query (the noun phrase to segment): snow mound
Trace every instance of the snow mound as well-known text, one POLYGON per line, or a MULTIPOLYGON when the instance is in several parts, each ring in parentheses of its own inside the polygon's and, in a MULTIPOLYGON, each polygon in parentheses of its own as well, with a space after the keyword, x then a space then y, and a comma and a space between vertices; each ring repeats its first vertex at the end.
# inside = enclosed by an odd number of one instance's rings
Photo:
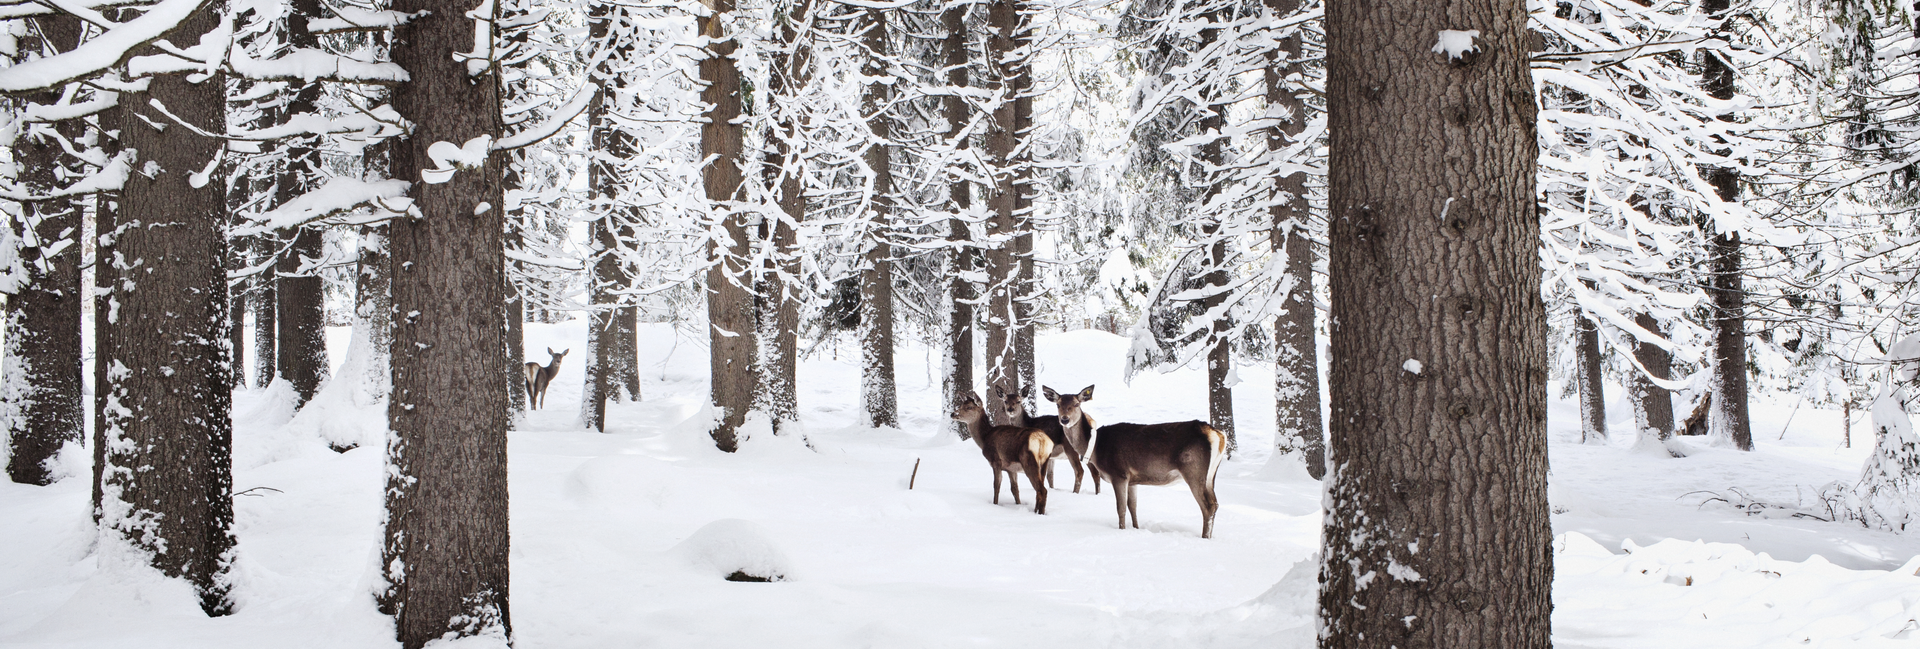
POLYGON ((698 570, 711 572, 716 576, 735 581, 789 581, 794 579, 791 562, 763 527, 748 521, 736 519, 721 519, 708 524, 671 549, 670 553, 677 554, 698 570))
POLYGON ((675 485, 684 484, 683 469, 650 457, 637 455, 613 455, 593 458, 583 463, 569 474, 564 485, 564 496, 579 504, 595 504, 630 509, 640 504, 648 504, 655 508, 665 508, 675 494, 675 485))

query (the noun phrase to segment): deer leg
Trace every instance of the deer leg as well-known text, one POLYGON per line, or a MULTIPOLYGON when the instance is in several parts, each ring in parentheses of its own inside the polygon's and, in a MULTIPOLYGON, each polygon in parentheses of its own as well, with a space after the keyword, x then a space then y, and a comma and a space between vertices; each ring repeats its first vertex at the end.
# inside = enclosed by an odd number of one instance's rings
POLYGON ((1020 493, 1018 487, 1018 481, 1017 476, 1010 468, 1006 470, 1008 478, 1009 487, 1012 495, 1017 505, 1022 504, 1020 493))
POLYGON ((1082 462, 1077 452, 1072 449, 1070 444, 1067 450, 1068 461, 1075 475, 1073 492, 1080 493, 1084 472, 1082 462))
POLYGON ((1000 495, 1002 472, 995 466, 993 473, 993 504, 998 505, 1000 495))
POLYGON ((1211 538, 1212 523, 1218 507, 1216 498, 1205 481, 1204 472, 1197 477, 1187 477, 1186 481, 1196 500, 1203 518, 1202 538, 1211 538))
POLYGON ((1030 461, 1028 477, 1034 488, 1036 503, 1035 514, 1045 515, 1048 489, 1041 474, 1042 469, 1039 462, 1030 461))
MULTIPOLYGON (((1139 530, 1137 511, 1137 494, 1136 489, 1137 485, 1133 483, 1128 483, 1125 488, 1127 493, 1127 512, 1130 516, 1132 520, 1132 527, 1139 530)), ((1116 484, 1116 491, 1120 489, 1116 484)))
POLYGON ((1113 491, 1116 501, 1116 506, 1119 522, 1119 529, 1123 530, 1127 529, 1128 494, 1124 481, 1118 480, 1113 480, 1114 491, 1113 491))

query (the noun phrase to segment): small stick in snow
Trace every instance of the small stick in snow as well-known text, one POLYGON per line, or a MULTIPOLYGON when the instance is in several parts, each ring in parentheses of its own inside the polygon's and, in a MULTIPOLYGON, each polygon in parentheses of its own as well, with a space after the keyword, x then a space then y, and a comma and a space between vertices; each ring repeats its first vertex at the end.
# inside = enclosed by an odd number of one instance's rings
POLYGON ((910 475, 909 489, 912 490, 917 478, 917 472, 921 459, 917 457, 915 463, 911 476, 910 475))
POLYGON ((1803 394, 1798 402, 1797 400, 1794 410, 1791 413, 1777 441, 1784 440, 1784 437, 1787 433, 1791 423, 1800 406, 1804 401, 1805 398, 1803 394))

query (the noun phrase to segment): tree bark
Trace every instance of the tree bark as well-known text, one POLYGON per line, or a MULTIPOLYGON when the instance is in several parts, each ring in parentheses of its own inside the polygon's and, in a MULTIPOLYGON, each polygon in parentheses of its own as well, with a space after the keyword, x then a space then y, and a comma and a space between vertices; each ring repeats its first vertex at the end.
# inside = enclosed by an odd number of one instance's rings
POLYGON ((862 42, 867 54, 863 75, 872 80, 864 89, 863 107, 873 139, 865 154, 865 162, 872 174, 872 195, 869 201, 869 230, 864 246, 861 278, 862 394, 869 425, 873 427, 899 427, 896 383, 895 385, 892 224, 893 188, 891 168, 891 118, 887 115, 891 101, 890 84, 878 80, 890 77, 887 60, 891 57, 885 9, 870 7, 863 11, 862 42))
MULTIPOLYGON (((12 234, 19 240, 19 268, 25 279, 5 300, 5 345, 0 350, 4 387, 0 392, 0 420, 10 447, 7 471, 14 483, 49 485, 55 477, 48 464, 67 443, 80 441, 85 433, 82 375, 81 307, 86 294, 81 290, 81 238, 84 202, 78 196, 19 202, 19 216, 11 220, 12 234)), ((84 176, 80 161, 64 154, 58 140, 76 141, 84 135, 85 123, 73 119, 35 127, 18 135, 11 149, 19 170, 18 187, 32 195, 49 195, 68 180, 84 176)), ((37 56, 72 50, 79 42, 82 26, 77 18, 58 14, 28 20, 28 33, 17 45, 21 54, 37 56)), ((20 98, 35 105, 53 105, 60 100, 61 90, 52 89, 20 98)))
MULTIPOLYGON (((986 237, 995 243, 984 252, 987 281, 987 387, 1009 394, 1022 394, 1017 330, 1024 325, 1014 304, 1019 288, 1018 262, 1015 257, 1019 227, 1016 218, 1019 190, 1015 154, 1019 136, 1015 102, 1024 68, 1023 62, 1010 60, 1023 22, 1017 0, 992 0, 988 11, 987 56, 990 73, 989 86, 1004 99, 994 111, 985 142, 994 185, 987 197, 986 237)), ((996 425, 1007 424, 1003 410, 993 407, 988 414, 996 425)))
MULTIPOLYGON (((184 75, 152 76, 146 92, 123 95, 118 127, 133 170, 122 189, 118 215, 109 262, 98 267, 110 286, 105 317, 105 383, 102 533, 106 543, 124 544, 165 574, 192 583, 208 616, 231 613, 228 573, 232 559, 231 368, 228 350, 227 248, 223 228, 226 212, 222 178, 193 178, 220 158, 223 142, 193 132, 224 132, 225 82, 219 75, 193 83, 184 75), (155 103, 194 128, 155 128, 176 120, 154 108, 155 103)), ((168 40, 176 47, 191 47, 220 23, 219 11, 207 9, 188 17, 168 40)))
POLYGON ((811 21, 812 1, 800 0, 788 6, 778 30, 779 47, 770 53, 772 71, 768 84, 771 101, 779 103, 766 164, 769 185, 775 188, 782 217, 770 223, 762 222, 760 237, 774 247, 763 268, 758 293, 763 362, 761 396, 776 434, 798 422, 796 374, 800 301, 794 285, 802 271, 796 226, 805 220, 805 199, 802 181, 805 163, 794 143, 800 136, 798 120, 789 112, 799 91, 808 84, 807 61, 809 46, 800 42, 811 21))
MULTIPOLYGON (((1661 440, 1669 439, 1674 433, 1674 411, 1669 391, 1653 383, 1647 376, 1637 370, 1629 374, 1628 391, 1634 405, 1637 433, 1643 436, 1650 434, 1661 440)), ((1671 365, 1670 354, 1666 349, 1650 343, 1635 342, 1634 356, 1638 363, 1655 378, 1665 380, 1670 378, 1671 365)), ((1654 334, 1665 336, 1659 323, 1651 314, 1641 313, 1635 316, 1636 324, 1654 334)))
POLYGON ((636 344, 637 310, 630 302, 631 274, 621 252, 624 243, 634 240, 632 208, 625 205, 627 191, 617 162, 633 156, 633 138, 609 116, 620 96, 610 91, 626 87, 621 75, 632 50, 611 31, 623 12, 611 3, 595 3, 590 10, 590 41, 610 50, 607 61, 593 74, 598 87, 588 116, 590 136, 597 156, 590 162, 588 183, 594 193, 598 216, 591 228, 596 247, 591 279, 592 312, 589 335, 587 373, 581 417, 584 427, 604 432, 607 402, 639 398, 636 344))
MULTIPOLYGON (((90 433, 92 476, 90 500, 90 510, 94 524, 99 527, 105 520, 105 479, 107 472, 106 441, 107 407, 109 403, 108 360, 120 354, 114 349, 114 337, 109 335, 109 317, 116 306, 112 296, 116 274, 108 266, 114 258, 114 244, 119 226, 120 196, 117 192, 103 192, 95 197, 94 230, 95 244, 94 257, 93 306, 94 361, 91 366, 95 389, 92 405, 93 423, 90 433)), ((124 108, 117 104, 102 111, 97 117, 100 128, 99 141, 102 154, 111 159, 121 153, 122 147, 117 128, 124 120, 124 108)))
MULTIPOLYGON (((949 270, 946 277, 949 304, 947 366, 943 388, 945 412, 952 412, 962 395, 974 391, 974 332, 976 291, 973 282, 967 279, 977 268, 977 250, 971 244, 970 228, 962 215, 971 209, 971 185, 964 177, 949 177, 949 198, 948 241, 953 243, 947 255, 949 270)), ((945 35, 942 41, 942 54, 949 86, 956 91, 943 98, 943 113, 956 151, 965 149, 969 143, 961 131, 967 126, 971 108, 957 90, 968 87, 970 59, 967 50, 965 20, 968 5, 954 4, 944 8, 941 19, 945 35)), ((962 440, 971 438, 967 424, 956 421, 951 424, 962 440)))
POLYGON ((395 221, 390 224, 393 312, 397 314, 391 349, 393 392, 389 407, 388 479, 382 562, 386 586, 379 598, 382 612, 394 616, 401 646, 416 649, 444 636, 512 638, 509 610, 509 535, 506 432, 510 424, 504 349, 504 155, 489 155, 478 168, 460 169, 433 183, 421 171, 437 167, 427 151, 439 141, 459 145, 503 132, 498 68, 473 70, 457 54, 475 50, 475 22, 467 14, 481 8, 494 8, 483 16, 494 21, 498 5, 478 0, 394 0, 393 11, 426 13, 400 30, 391 58, 411 74, 411 81, 394 87, 391 104, 416 127, 390 150, 394 176, 415 182, 409 193, 422 217, 395 221))
MULTIPOLYGON (((1281 303, 1283 311, 1275 320, 1276 451, 1301 453, 1309 476, 1322 480, 1326 472, 1313 287, 1313 252, 1308 228, 1309 212, 1305 172, 1299 172, 1276 179, 1276 190, 1285 195, 1269 209, 1273 225, 1269 241, 1274 254, 1285 255, 1284 274, 1292 281, 1281 303)), ((1298 139, 1307 126, 1307 105, 1303 98, 1285 85, 1289 75, 1304 74, 1302 38, 1297 33, 1281 39, 1276 49, 1269 54, 1264 78, 1268 107, 1281 109, 1287 115, 1268 135, 1269 151, 1280 151, 1298 139)), ((1300 0, 1266 0, 1271 17, 1277 20, 1299 11, 1300 0)))
POLYGON ((359 329, 366 335, 370 357, 365 369, 370 374, 364 378, 370 386, 368 394, 377 399, 387 399, 391 390, 391 353, 394 316, 391 289, 391 270, 389 248, 389 224, 360 228, 356 280, 356 315, 359 319, 359 329))
POLYGON ((736 6, 735 0, 706 0, 710 13, 697 19, 697 29, 708 41, 708 56, 701 60, 702 102, 709 106, 702 129, 702 157, 708 161, 703 171, 703 183, 712 217, 719 220, 725 238, 709 240, 706 248, 711 266, 706 277, 710 343, 711 398, 716 420, 710 433, 719 449, 734 453, 740 441, 739 430, 755 403, 757 335, 754 326, 754 300, 749 288, 752 282, 747 260, 751 256, 745 214, 734 206, 742 185, 743 133, 741 125, 733 121, 741 114, 741 79, 732 56, 738 46, 731 34, 723 34, 723 22, 736 6))
MULTIPOLYGON (((1232 366, 1231 316, 1222 312, 1210 325, 1212 344, 1207 354, 1209 424, 1227 436, 1227 452, 1230 457, 1238 450, 1232 392, 1234 370, 1232 366)), ((1199 147, 1198 158, 1205 168, 1198 171, 1198 177, 1210 179, 1202 194, 1201 205, 1212 202, 1219 192, 1221 182, 1215 175, 1226 166, 1224 137, 1228 105, 1222 103, 1226 88, 1208 87, 1208 102, 1197 125, 1199 133, 1215 135, 1199 147)), ((1202 232, 1212 241, 1207 244, 1207 271, 1201 279, 1209 289, 1218 292, 1205 298, 1200 304, 1210 312, 1225 302, 1229 276, 1226 267, 1227 243, 1218 237, 1221 225, 1217 216, 1202 225, 1202 232)), ((1229 18, 1223 10, 1206 14, 1209 27, 1201 29, 1202 51, 1207 50, 1219 38, 1219 29, 1229 18)))
MULTIPOLYGON (((253 309, 254 357, 254 377, 255 387, 262 388, 269 386, 277 375, 277 365, 278 355, 276 343, 278 328, 276 315, 278 310, 278 299, 274 281, 266 275, 257 275, 250 281, 254 286, 249 302, 253 309)), ((252 238, 256 263, 262 263, 279 251, 280 243, 277 238, 269 234, 263 234, 252 238)))
POLYGON ((1602 366, 1603 359, 1601 355, 1597 325, 1587 315, 1577 315, 1576 329, 1577 385, 1583 443, 1604 443, 1607 439, 1602 366))
POLYGON ((1549 647, 1553 565, 1546 483, 1545 311, 1539 289, 1534 86, 1530 75, 1526 3, 1516 0, 1469 0, 1451 3, 1393 0, 1372 4, 1327 4, 1330 160, 1331 460, 1319 602, 1321 647, 1549 647), (1480 33, 1459 59, 1435 50, 1437 33, 1471 27, 1480 33))
MULTIPOLYGON (((295 390, 298 408, 311 399, 329 372, 325 344, 325 301, 323 280, 304 267, 304 263, 323 257, 323 231, 304 226, 292 233, 292 245, 276 263, 275 280, 278 308, 278 372, 295 390)), ((320 137, 311 135, 287 139, 278 175, 276 204, 284 205, 318 187, 321 176, 320 137)), ((284 22, 287 45, 297 48, 319 48, 318 40, 307 26, 308 20, 322 16, 320 0, 292 0, 284 22)), ((320 82, 295 82, 282 114, 285 119, 317 113, 317 104, 322 90, 320 82)))
MULTIPOLYGON (((1714 348, 1712 381, 1713 403, 1709 426, 1711 443, 1751 451, 1753 446, 1748 408, 1747 371, 1741 236, 1739 232, 1720 232, 1709 223, 1711 278, 1708 292, 1713 305, 1714 348)), ((1701 50, 1701 88, 1717 100, 1732 100, 1735 94, 1734 69, 1713 50, 1701 50)), ((1737 170, 1718 166, 1703 168, 1702 173, 1722 201, 1734 202, 1740 195, 1740 176, 1737 170)), ((1727 17, 1731 0, 1700 0, 1701 12, 1715 19, 1727 17)), ((1725 40, 1727 32, 1723 27, 1714 33, 1713 38, 1725 40)), ((1720 115, 1719 120, 1730 121, 1733 115, 1720 115)))
POLYGON ((1013 258, 1017 264, 1013 298, 1014 324, 1014 360, 1018 375, 1017 385, 1027 413, 1036 413, 1037 360, 1036 355, 1038 284, 1034 257, 1033 176, 1031 141, 1033 126, 1032 58, 1038 48, 1030 15, 1030 6, 1026 0, 1017 0, 1012 4, 1018 25, 1012 45, 1021 55, 1008 65, 1007 88, 1012 97, 1015 152, 1011 160, 1013 180, 1014 218, 1013 258))

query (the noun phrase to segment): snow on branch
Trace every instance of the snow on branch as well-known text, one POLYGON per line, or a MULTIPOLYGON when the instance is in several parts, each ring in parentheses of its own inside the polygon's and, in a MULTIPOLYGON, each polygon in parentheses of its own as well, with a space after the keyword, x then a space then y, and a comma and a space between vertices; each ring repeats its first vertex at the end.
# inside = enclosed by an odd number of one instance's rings
POLYGON ((0 93, 21 93, 50 89, 66 83, 99 74, 118 64, 129 52, 163 38, 196 12, 203 10, 210 0, 163 0, 135 19, 122 23, 66 52, 28 61, 0 71, 0 93))
POLYGON ((431 14, 427 11, 409 13, 396 11, 372 10, 350 6, 340 6, 332 8, 337 17, 313 19, 309 20, 308 26, 313 34, 335 34, 366 31, 376 31, 388 29, 409 23, 413 20, 431 14))
POLYGON ((386 213, 383 218, 405 213, 411 206, 412 200, 404 196, 412 184, 403 180, 378 180, 370 181, 344 177, 330 179, 321 187, 295 198, 268 212, 249 217, 253 224, 233 229, 232 236, 249 236, 298 227, 370 204, 377 205, 380 211, 386 213))

